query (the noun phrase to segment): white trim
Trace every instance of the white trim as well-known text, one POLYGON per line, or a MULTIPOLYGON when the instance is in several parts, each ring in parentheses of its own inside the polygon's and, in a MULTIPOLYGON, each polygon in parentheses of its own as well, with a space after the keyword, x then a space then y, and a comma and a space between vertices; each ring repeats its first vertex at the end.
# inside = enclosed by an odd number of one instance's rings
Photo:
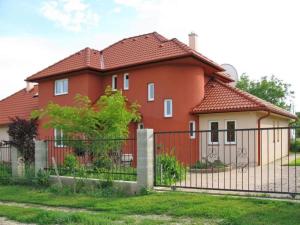
POLYGON ((155 97, 155 87, 154 83, 149 83, 147 84, 148 92, 148 101, 154 101, 155 97), (153 90, 153 96, 151 96, 151 87, 153 90))
POLYGON ((220 129, 219 126, 220 122, 219 124, 219 121, 208 121, 209 123, 209 131, 210 129, 208 140, 208 142, 210 145, 217 144, 215 145, 219 144, 219 140, 220 136, 219 138, 219 132, 218 135, 218 142, 212 142, 211 139, 211 133, 212 135, 211 128, 211 123, 218 123, 218 131, 220 129))
MULTIPOLYGON (((57 128, 54 128, 54 146, 57 147, 64 147, 64 145, 62 144, 57 144, 57 128)), ((60 128, 61 135, 61 139, 63 139, 63 132, 60 128)))
POLYGON ((129 90, 129 73, 125 73, 123 76, 123 89, 125 90, 129 90), (127 87, 126 84, 126 79, 128 81, 127 83, 127 87), (125 78, 128 77, 128 79, 125 78))
POLYGON ((233 128, 236 129, 237 125, 236 120, 225 120, 225 131, 226 129, 225 134, 225 144, 236 144, 236 140, 237 138, 236 133, 237 135, 236 131, 234 131, 235 133, 235 141, 233 142, 228 142, 227 137, 227 122, 234 122, 235 127, 233 128))
POLYGON ((173 116, 173 104, 172 99, 165 99, 164 102, 164 117, 165 117, 169 118, 173 116), (169 101, 170 103, 170 112, 171 113, 167 114, 167 105, 169 101))
POLYGON ((196 129, 196 123, 193 119, 193 121, 189 121, 189 133, 190 139, 195 139, 196 135, 196 131, 195 133, 196 129), (191 130, 191 123, 193 127, 192 128, 194 129, 191 130), (192 132, 192 136, 191 134, 192 132))
POLYGON ((69 84, 67 77, 66 79, 63 79, 55 80, 54 85, 54 94, 55 96, 64 95, 68 94, 69 84), (62 83, 62 88, 63 90, 64 82, 65 81, 67 81, 67 90, 60 93, 57 93, 58 89, 57 91, 57 86, 58 82, 62 83))
POLYGON ((117 81, 118 76, 117 75, 113 75, 112 78, 112 89, 113 91, 117 90, 117 83, 114 81, 117 81))

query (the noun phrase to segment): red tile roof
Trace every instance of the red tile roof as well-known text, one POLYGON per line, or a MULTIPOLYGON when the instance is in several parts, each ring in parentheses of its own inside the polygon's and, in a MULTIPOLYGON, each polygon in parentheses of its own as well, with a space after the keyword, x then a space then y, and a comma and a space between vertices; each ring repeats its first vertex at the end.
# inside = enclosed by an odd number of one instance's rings
POLYGON ((205 87, 205 94, 204 98, 201 103, 192 110, 193 113, 199 114, 210 113, 227 112, 250 111, 269 111, 273 113, 285 116, 291 118, 296 119, 297 117, 293 114, 285 110, 270 103, 250 94, 239 89, 231 86, 216 79, 208 82, 205 87))
POLYGON ((77 71, 75 70, 90 68, 102 71, 107 71, 124 67, 136 65, 187 56, 192 56, 211 67, 216 71, 224 71, 224 69, 217 64, 176 39, 167 39, 161 35, 155 32, 151 33, 124 39, 100 51, 88 48, 86 48, 66 58, 27 78, 26 81, 35 81, 42 78, 66 72, 77 71))
POLYGON ((27 119, 30 118, 30 115, 33 110, 38 109, 38 86, 36 85, 31 91, 27 92, 25 88, 4 99, 0 101, 0 125, 5 125, 10 123, 10 118, 16 117, 17 116, 23 119, 27 119))

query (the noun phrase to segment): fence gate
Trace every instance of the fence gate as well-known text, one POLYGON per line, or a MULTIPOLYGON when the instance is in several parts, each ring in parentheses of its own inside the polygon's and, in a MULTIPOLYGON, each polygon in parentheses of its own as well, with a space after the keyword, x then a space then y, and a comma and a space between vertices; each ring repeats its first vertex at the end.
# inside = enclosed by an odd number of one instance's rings
POLYGON ((0 141, 0 183, 2 179, 6 179, 10 177, 11 177, 12 170, 11 169, 11 147, 9 142, 7 141, 0 141))
POLYGON ((295 195, 300 193, 300 139, 296 137, 300 132, 300 127, 272 127, 274 128, 248 129, 208 130, 198 131, 154 132, 154 154, 155 166, 154 170, 155 180, 155 186, 190 188, 229 191, 261 192, 266 193, 281 193, 295 195))

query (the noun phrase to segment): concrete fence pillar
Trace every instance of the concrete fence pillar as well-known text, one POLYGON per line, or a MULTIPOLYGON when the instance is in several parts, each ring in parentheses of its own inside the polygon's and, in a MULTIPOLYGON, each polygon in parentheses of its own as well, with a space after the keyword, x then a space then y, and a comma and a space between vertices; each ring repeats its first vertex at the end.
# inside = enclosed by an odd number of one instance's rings
POLYGON ((47 154, 48 150, 47 143, 48 142, 35 140, 35 174, 36 176, 38 172, 41 168, 43 170, 47 165, 47 154))
POLYGON ((153 188, 154 178, 154 152, 153 147, 154 143, 152 142, 154 141, 153 134, 153 129, 141 129, 137 130, 137 180, 138 188, 140 189, 144 188, 149 189, 153 188))
POLYGON ((25 163, 23 158, 20 154, 18 150, 13 146, 11 146, 11 162, 12 176, 15 177, 23 177, 25 174, 25 163))

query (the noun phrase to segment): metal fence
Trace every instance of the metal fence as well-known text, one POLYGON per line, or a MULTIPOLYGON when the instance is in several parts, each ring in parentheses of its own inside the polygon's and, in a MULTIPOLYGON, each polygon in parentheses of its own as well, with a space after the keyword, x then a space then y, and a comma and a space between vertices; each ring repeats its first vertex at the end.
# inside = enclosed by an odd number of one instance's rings
POLYGON ((132 138, 127 139, 119 138, 114 138, 94 140, 77 139, 69 140, 60 140, 52 138, 48 138, 47 143, 48 150, 47 157, 47 169, 51 174, 55 175, 58 172, 61 176, 79 176, 89 178, 121 180, 127 180, 131 181, 136 180, 137 175, 136 170, 137 152, 136 143, 136 139, 132 138), (54 170, 57 168, 57 172, 54 170))
POLYGON ((10 143, 7 141, 0 141, 0 183, 1 181, 3 182, 10 178, 11 176, 12 171, 11 168, 11 150, 10 143))
POLYGON ((300 139, 294 134, 299 133, 300 127, 276 127, 274 128, 248 129, 213 130, 193 131, 163 132, 158 132, 154 133, 154 150, 155 166, 154 170, 156 186, 171 186, 185 188, 193 188, 219 190, 257 192, 275 193, 300 194, 300 139))

